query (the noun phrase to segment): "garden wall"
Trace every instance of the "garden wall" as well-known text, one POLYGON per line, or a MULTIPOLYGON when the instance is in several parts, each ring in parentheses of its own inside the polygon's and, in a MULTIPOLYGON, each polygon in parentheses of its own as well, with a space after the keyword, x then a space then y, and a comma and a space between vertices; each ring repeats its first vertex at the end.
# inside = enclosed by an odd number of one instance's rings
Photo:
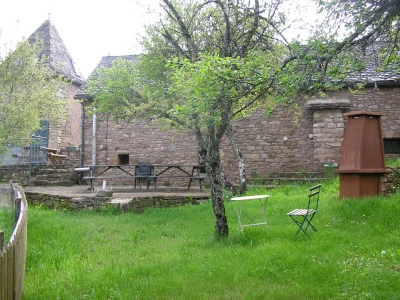
MULTIPOLYGON (((29 164, 22 164, 18 165, 4 165, 0 166, 0 182, 7 182, 11 180, 23 186, 28 185, 29 175, 29 164)), ((67 156, 64 162, 66 166, 79 167, 80 161, 80 150, 76 149, 68 149, 70 150, 63 149, 61 153, 67 156)), ((37 172, 35 171, 45 167, 42 165, 32 165, 32 171, 31 182, 33 181, 37 172)))
POLYGON ((395 167, 397 168, 387 168, 387 174, 382 175, 381 178, 381 194, 387 196, 385 195, 389 195, 393 193, 400 193, 400 167, 395 167))
POLYGON ((62 99, 66 102, 67 112, 66 119, 64 123, 57 122, 51 120, 49 123, 49 142, 48 147, 58 149, 63 149, 69 146, 77 146, 81 144, 81 131, 82 109, 81 104, 74 100, 74 97, 79 90, 78 86, 74 84, 69 84, 65 89, 59 90, 57 96, 62 99))
POLYGON ((99 209, 105 209, 108 204, 113 205, 123 211, 134 211, 139 213, 148 208, 172 207, 189 204, 198 204, 207 200, 209 196, 187 196, 169 195, 140 197, 133 197, 130 199, 119 199, 118 194, 114 194, 115 197, 111 198, 94 196, 74 197, 70 197, 58 195, 48 195, 40 193, 27 192, 26 195, 29 204, 36 205, 42 205, 52 209, 88 210, 99 209))
POLYGON ((29 172, 29 166, 27 165, 2 165, 4 166, 0 166, 0 180, 3 182, 8 182, 11 180, 14 182, 24 186, 28 184, 29 172))
POLYGON ((35 193, 27 192, 26 195, 29 204, 36 205, 42 205, 54 209, 66 209, 77 210, 83 209, 87 210, 100 209, 105 209, 108 199, 107 197, 99 197, 95 196, 91 197, 70 197, 58 195, 49 195, 41 193, 35 193))
MULTIPOLYGON (((345 91, 328 94, 325 99, 304 99, 297 103, 297 107, 283 108, 276 109, 269 118, 260 110, 243 119, 237 121, 233 124, 238 144, 244 156, 248 177, 269 178, 274 174, 284 172, 323 172, 323 164, 331 160, 340 161, 340 149, 346 122, 346 118, 342 117, 343 112, 361 110, 377 111, 385 113, 382 118, 383 134, 385 138, 400 137, 400 120, 398 116, 400 112, 400 92, 398 88, 383 87, 379 89, 367 89, 361 94, 353 94, 345 91)), ((104 116, 98 116, 97 133, 97 157, 96 164, 115 164, 119 162, 118 155, 129 155, 129 164, 135 164, 139 162, 149 162, 155 164, 197 164, 197 145, 194 135, 189 132, 163 131, 153 124, 142 122, 136 122, 132 124, 115 123, 112 119, 104 116)), ((234 183, 237 179, 237 164, 227 138, 224 138, 221 149, 221 159, 225 175, 234 183)), ((85 120, 85 147, 84 158, 85 164, 92 164, 92 116, 87 116, 85 120)))

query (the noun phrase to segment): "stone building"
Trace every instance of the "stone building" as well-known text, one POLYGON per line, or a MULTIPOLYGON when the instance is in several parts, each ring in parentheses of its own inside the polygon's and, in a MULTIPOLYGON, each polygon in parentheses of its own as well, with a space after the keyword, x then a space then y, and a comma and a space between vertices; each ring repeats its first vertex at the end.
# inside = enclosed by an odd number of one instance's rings
MULTIPOLYGON (((243 119, 236 121, 233 125, 239 147, 244 155, 248 178, 269 178, 277 173, 307 173, 322 172, 324 163, 333 160, 340 162, 340 149, 347 120, 343 116, 343 112, 364 110, 383 112, 382 122, 386 153, 400 153, 400 83, 398 74, 390 73, 377 73, 373 71, 368 71, 352 75, 351 82, 364 81, 369 82, 363 92, 351 93, 346 90, 329 93, 324 99, 304 99, 298 102, 298 108, 277 108, 269 118, 260 110, 243 119)), ((181 164, 188 165, 197 163, 197 147, 195 137, 191 132, 177 132, 173 130, 161 130, 156 125, 140 121, 129 124, 115 122, 108 115, 97 115, 95 119, 90 115, 86 115, 84 121, 84 165, 95 164, 135 164, 139 162, 147 162, 155 164, 181 164)), ((224 172, 231 181, 237 180, 237 164, 227 138, 223 141, 220 151, 224 172)), ((117 57, 103 57, 98 67, 108 65, 117 57)), ((91 103, 92 96, 81 94, 77 98, 86 99, 84 106, 91 103)), ((131 59, 133 57, 121 57, 131 59)))
MULTIPOLYGON (((65 89, 59 91, 57 96, 65 100, 68 111, 67 120, 65 124, 59 124, 45 120, 42 121, 42 126, 47 126, 48 134, 48 147, 52 148, 61 149, 70 146, 79 146, 81 143, 81 128, 82 106, 74 98, 85 81, 77 69, 71 56, 68 51, 57 30, 50 20, 47 20, 33 32, 28 39, 31 43, 37 40, 43 40, 43 49, 39 57, 46 57, 46 65, 53 71, 67 79, 69 83, 65 89)), ((42 131, 46 131, 45 127, 42 131)))

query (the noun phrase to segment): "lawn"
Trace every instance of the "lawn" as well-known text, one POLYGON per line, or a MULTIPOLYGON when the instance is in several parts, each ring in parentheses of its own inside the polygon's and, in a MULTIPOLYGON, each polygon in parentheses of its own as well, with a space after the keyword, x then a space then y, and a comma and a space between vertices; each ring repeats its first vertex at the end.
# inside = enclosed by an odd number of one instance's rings
MULTIPOLYGON (((127 213, 123 214, 110 210, 103 212, 79 212, 55 211, 30 206, 29 211, 27 265, 25 281, 24 299, 353 299, 399 299, 400 275, 400 193, 388 198, 379 197, 361 200, 338 201, 338 181, 322 182, 320 209, 314 220, 318 233, 310 231, 310 238, 301 233, 296 237, 297 226, 285 214, 294 208, 306 205, 308 185, 282 187, 271 190, 252 190, 255 194, 266 193, 270 195, 267 205, 268 231, 264 226, 245 228, 244 237, 237 229, 237 219, 233 201, 226 201, 226 211, 230 228, 229 238, 215 238, 214 233, 214 219, 210 202, 195 206, 189 205, 176 208, 148 209, 142 214, 127 213)), ((258 202, 246 203, 248 209, 256 211, 258 202)))
POLYGON ((0 231, 4 230, 4 244, 8 244, 7 243, 11 236, 14 230, 14 209, 10 207, 6 206, 0 204, 0 231))

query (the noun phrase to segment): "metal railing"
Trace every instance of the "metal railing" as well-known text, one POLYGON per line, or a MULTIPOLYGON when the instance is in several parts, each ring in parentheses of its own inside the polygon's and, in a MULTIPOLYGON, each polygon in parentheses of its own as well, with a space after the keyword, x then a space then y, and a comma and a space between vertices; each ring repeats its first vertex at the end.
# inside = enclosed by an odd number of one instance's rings
POLYGON ((4 155, 0 157, 0 165, 15 165, 42 164, 47 164, 47 153, 45 148, 47 148, 47 138, 36 135, 34 135, 29 139, 24 139, 21 144, 25 146, 12 146, 8 147, 8 151, 4 155))

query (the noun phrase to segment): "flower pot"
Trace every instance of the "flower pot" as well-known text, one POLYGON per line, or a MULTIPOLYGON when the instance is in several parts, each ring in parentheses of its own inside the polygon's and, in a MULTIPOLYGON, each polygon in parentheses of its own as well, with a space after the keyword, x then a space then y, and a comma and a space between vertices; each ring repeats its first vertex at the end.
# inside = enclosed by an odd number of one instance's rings
POLYGON ((329 165, 325 164, 324 166, 325 170, 325 178, 327 179, 331 179, 336 177, 337 175, 338 174, 334 172, 334 170, 338 169, 338 165, 337 164, 333 165, 329 165))
POLYGON ((96 196, 101 197, 111 197, 113 195, 113 191, 111 190, 100 190, 96 192, 96 196))

